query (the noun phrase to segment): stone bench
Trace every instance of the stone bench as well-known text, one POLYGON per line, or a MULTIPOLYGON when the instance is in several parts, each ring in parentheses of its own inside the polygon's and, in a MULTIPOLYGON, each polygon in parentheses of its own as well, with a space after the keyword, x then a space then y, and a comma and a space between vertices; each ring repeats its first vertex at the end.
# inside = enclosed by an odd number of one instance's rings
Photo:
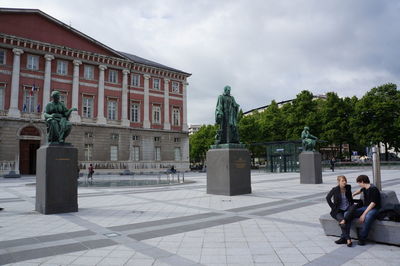
MULTIPOLYGON (((395 245, 400 246, 400 223, 391 221, 384 221, 376 220, 372 225, 367 239, 376 242, 395 245)), ((337 221, 330 216, 330 214, 324 214, 319 219, 321 224, 326 235, 337 236, 341 236, 341 230, 339 226, 337 221)), ((390 203, 399 204, 395 191, 385 191, 381 193, 382 206, 390 203)), ((363 226, 356 222, 354 218, 350 232, 351 237, 356 239, 357 237, 356 228, 363 226)))

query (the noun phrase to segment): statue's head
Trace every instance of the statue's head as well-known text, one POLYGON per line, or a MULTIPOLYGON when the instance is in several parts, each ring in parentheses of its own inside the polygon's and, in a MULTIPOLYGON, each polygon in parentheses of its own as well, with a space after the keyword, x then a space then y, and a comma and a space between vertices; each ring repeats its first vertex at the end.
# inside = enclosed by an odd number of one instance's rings
POLYGON ((55 90, 55 92, 54 90, 51 94, 51 98, 56 102, 58 102, 60 98, 60 92, 55 90))
POLYGON ((305 126, 304 129, 305 131, 309 131, 309 127, 307 126, 305 126))
POLYGON ((230 95, 230 93, 231 87, 227 85, 227 86, 224 87, 224 95, 230 95))

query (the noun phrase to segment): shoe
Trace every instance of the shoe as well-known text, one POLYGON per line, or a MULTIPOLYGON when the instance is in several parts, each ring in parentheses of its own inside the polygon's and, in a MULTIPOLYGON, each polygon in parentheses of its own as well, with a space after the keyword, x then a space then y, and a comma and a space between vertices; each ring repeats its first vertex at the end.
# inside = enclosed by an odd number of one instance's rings
POLYGON ((359 239, 358 241, 358 245, 362 246, 366 245, 366 241, 365 240, 359 239))
POLYGON ((347 242, 347 247, 352 247, 352 242, 348 243, 347 242))
POLYGON ((341 238, 337 240, 334 242, 337 244, 346 244, 347 242, 347 240, 343 238, 341 238))

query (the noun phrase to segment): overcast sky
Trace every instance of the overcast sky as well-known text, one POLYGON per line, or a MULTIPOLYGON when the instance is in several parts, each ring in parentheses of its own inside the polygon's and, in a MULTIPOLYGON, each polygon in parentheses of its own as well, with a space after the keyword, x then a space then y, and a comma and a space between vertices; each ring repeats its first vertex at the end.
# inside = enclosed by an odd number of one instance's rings
POLYGON ((390 82, 400 85, 400 1, 370 0, 274 0, 202 0, 129 0, 89 0, 62 0, 8 1, 0 0, 0 7, 37 8, 116 50, 127 52, 191 73, 188 89, 188 123, 193 124, 213 123, 216 100, 226 84, 231 86, 233 95, 244 111, 269 104, 271 100, 282 101, 292 99, 301 91, 306 89, 315 94, 322 94, 333 90, 341 96, 360 96, 373 87, 390 82))

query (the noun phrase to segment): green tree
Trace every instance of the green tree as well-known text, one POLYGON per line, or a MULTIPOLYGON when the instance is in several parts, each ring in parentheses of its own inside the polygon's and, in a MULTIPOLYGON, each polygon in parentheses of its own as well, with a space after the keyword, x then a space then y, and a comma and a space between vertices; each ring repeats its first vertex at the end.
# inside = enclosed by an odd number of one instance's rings
POLYGON ((382 143, 385 145, 385 160, 389 159, 388 149, 393 148, 399 149, 399 143, 400 133, 399 120, 400 94, 395 84, 389 83, 372 89, 365 94, 357 103, 355 109, 355 114, 352 120, 352 129, 353 127, 355 137, 359 139, 361 144, 365 146, 382 143))
POLYGON ((345 99, 341 98, 334 92, 328 92, 326 100, 320 102, 321 106, 321 112, 318 114, 321 116, 322 130, 320 138, 328 142, 326 143, 336 145, 340 147, 339 153, 339 157, 342 158, 342 145, 345 143, 353 143, 353 136, 352 132, 350 128, 350 117, 354 114, 354 109, 350 98, 345 99))
POLYGON ((206 154, 211 145, 213 145, 215 140, 215 136, 217 131, 217 126, 213 125, 203 125, 196 133, 192 134, 189 138, 189 149, 190 159, 191 163, 199 163, 204 164, 206 158, 206 154))
POLYGON ((288 104, 284 111, 287 118, 287 122, 286 137, 287 140, 298 140, 303 129, 306 125, 310 127, 310 133, 318 137, 320 136, 321 130, 321 126, 320 117, 318 113, 319 101, 314 100, 313 94, 306 90, 299 93, 293 101, 293 102, 288 104))
POLYGON ((248 144, 256 143, 262 141, 262 138, 259 123, 260 117, 260 113, 256 111, 252 115, 243 116, 240 120, 238 124, 240 139, 241 143, 247 144, 252 156, 252 158, 257 157, 264 156, 263 150, 261 146, 250 145, 248 144))
POLYGON ((278 105, 274 99, 269 106, 261 113, 259 119, 259 123, 261 134, 261 138, 262 142, 274 141, 278 141, 285 140, 286 131, 287 125, 287 121, 283 111, 278 105))

